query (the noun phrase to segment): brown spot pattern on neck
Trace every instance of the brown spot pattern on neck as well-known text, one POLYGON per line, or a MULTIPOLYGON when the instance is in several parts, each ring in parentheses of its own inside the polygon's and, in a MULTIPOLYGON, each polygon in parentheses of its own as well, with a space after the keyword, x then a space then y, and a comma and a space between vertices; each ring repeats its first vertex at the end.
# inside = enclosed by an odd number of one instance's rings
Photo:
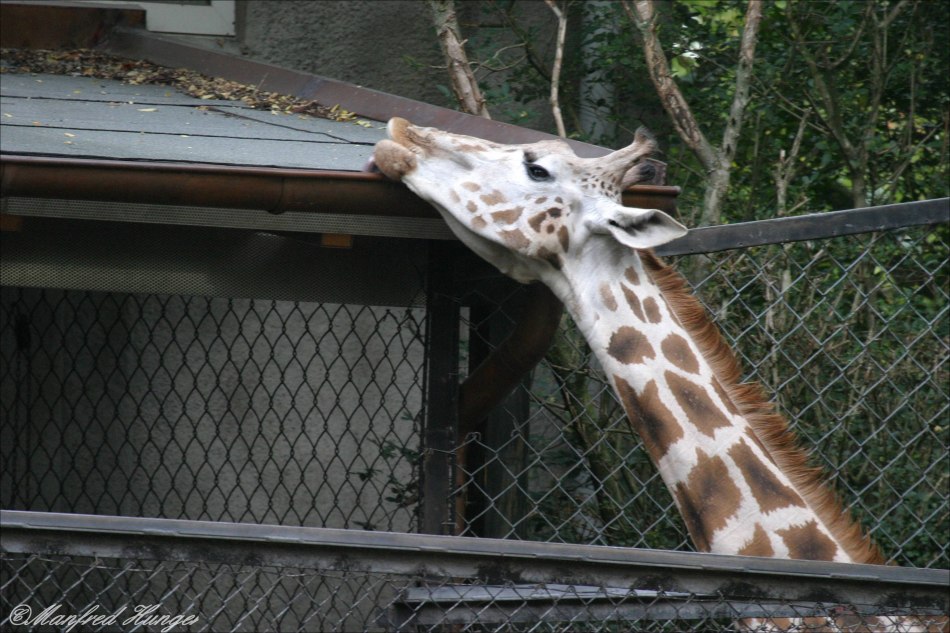
POLYGON ((808 506, 841 545, 852 560, 859 563, 884 564, 884 557, 847 510, 842 507, 833 491, 824 484, 822 471, 809 465, 807 453, 801 449, 797 437, 789 431, 785 419, 774 412, 773 407, 756 385, 740 384, 741 369, 732 351, 698 299, 694 296, 683 278, 650 251, 637 251, 647 274, 658 287, 675 320, 685 328, 690 338, 710 365, 722 387, 739 412, 749 423, 757 440, 765 447, 765 452, 789 479, 808 506))
POLYGON ((744 441, 740 438, 739 442, 729 448, 728 453, 742 474, 761 510, 765 513, 790 506, 805 507, 803 500, 795 491, 784 484, 767 468, 744 441))
POLYGON ((655 358, 655 352, 646 337, 639 331, 634 328, 626 326, 622 326, 612 334, 607 350, 608 354, 619 362, 626 364, 640 363, 645 358, 655 358))
POLYGON ((832 540, 818 528, 817 524, 814 520, 801 525, 778 530, 777 533, 788 548, 790 558, 795 559, 828 561, 833 560, 838 548, 832 540))
POLYGON ((621 283, 621 288, 625 298, 631 310, 638 319, 643 322, 646 322, 646 318, 642 309, 640 301, 637 295, 625 285, 621 283))
POLYGON ((699 364, 698 360, 691 350, 687 341, 682 337, 674 333, 665 337, 661 344, 661 350, 664 355, 672 364, 686 372, 695 374, 699 372, 699 364))
POLYGON ((715 437, 715 429, 723 427, 729 427, 731 423, 716 406, 702 387, 670 371, 665 371, 664 376, 669 387, 679 404, 690 421, 698 430, 711 438, 715 437))
POLYGON ((648 321, 652 323, 658 323, 662 320, 657 302, 653 297, 647 297, 643 302, 644 310, 648 321))
POLYGON ((760 524, 756 523, 753 536, 737 553, 742 556, 774 557, 775 553, 768 536, 760 524))
POLYGON ((729 518, 735 514, 741 502, 741 494, 737 486, 732 481, 725 463, 719 456, 709 456, 697 447, 697 463, 690 473, 685 484, 681 482, 675 485, 674 495, 682 512, 687 528, 697 548, 701 551, 709 551, 712 535, 719 529, 725 526, 729 518))
POLYGON ((599 290, 602 302, 607 309, 611 311, 616 311, 618 305, 608 283, 604 283, 600 285, 599 290))
POLYGON ((673 415, 660 399, 656 382, 652 380, 648 383, 639 398, 631 385, 620 376, 614 375, 614 381, 618 394, 633 428, 643 441, 646 448, 654 460, 658 460, 669 451, 669 447, 684 436, 684 432, 673 415))
POLYGON ((625 269, 624 276, 631 284, 636 285, 640 285, 639 276, 635 268, 631 266, 625 269))

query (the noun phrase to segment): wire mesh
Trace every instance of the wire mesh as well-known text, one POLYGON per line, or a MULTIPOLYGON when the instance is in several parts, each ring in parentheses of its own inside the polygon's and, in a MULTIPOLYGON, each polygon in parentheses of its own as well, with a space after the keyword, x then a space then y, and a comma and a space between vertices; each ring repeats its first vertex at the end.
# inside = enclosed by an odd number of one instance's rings
POLYGON ((4 508, 411 531, 415 523, 413 504, 419 442, 425 315, 422 309, 168 295, 144 295, 2 287, 0 298, 0 382, 2 386, 2 503, 4 508))

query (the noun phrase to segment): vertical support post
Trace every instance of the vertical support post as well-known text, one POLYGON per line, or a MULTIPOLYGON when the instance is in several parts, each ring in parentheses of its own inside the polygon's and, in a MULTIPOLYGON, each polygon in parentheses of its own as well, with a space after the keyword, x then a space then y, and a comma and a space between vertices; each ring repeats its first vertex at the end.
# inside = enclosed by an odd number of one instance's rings
MULTIPOLYGON (((474 485, 470 486, 467 494, 469 515, 474 518, 468 526, 468 533, 473 536, 496 538, 511 537, 513 525, 518 525, 525 513, 524 486, 516 485, 511 474, 523 472, 525 457, 525 445, 511 440, 517 427, 525 424, 530 412, 527 391, 512 384, 507 387, 513 390, 486 413, 473 430, 481 433, 481 440, 476 451, 469 447, 468 464, 472 472, 478 472, 474 485)), ((469 344, 470 376, 510 337, 516 326, 504 314, 520 314, 524 312, 524 303, 534 298, 527 287, 520 287, 520 291, 503 305, 476 304, 471 307, 473 330, 469 344)), ((496 295, 503 296, 511 291, 501 292, 501 288, 515 286, 514 282, 505 279, 496 295)), ((518 384, 525 385, 530 378, 530 371, 519 380, 518 384)))
POLYGON ((454 274, 456 251, 456 243, 431 241, 429 245, 429 255, 427 275, 427 319, 426 410, 423 435, 422 494, 422 513, 420 531, 429 534, 452 534, 454 529, 450 498, 453 482, 458 411, 459 335, 459 304, 454 297, 454 274))

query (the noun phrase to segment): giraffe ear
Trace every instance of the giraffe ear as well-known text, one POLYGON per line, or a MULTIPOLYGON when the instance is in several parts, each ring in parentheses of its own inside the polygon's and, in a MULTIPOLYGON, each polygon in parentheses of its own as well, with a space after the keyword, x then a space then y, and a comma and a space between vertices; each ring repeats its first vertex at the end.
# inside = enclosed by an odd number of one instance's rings
POLYGON ((596 218, 588 221, 588 227, 593 233, 609 234, 625 246, 636 249, 652 248, 666 243, 683 236, 687 233, 687 228, 662 211, 655 209, 644 209, 624 207, 614 203, 607 211, 596 218))

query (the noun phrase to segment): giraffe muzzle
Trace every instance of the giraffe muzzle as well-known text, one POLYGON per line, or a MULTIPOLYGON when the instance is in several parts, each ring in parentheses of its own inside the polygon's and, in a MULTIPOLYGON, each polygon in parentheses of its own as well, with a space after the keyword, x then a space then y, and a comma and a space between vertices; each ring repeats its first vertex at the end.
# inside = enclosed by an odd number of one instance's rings
POLYGON ((423 154, 426 146, 426 141, 407 120, 395 116, 388 123, 387 127, 390 138, 378 142, 375 147, 373 155, 366 167, 367 172, 378 170, 391 179, 399 180, 412 171, 417 167, 417 154, 423 154))
POLYGON ((384 139, 376 144, 373 155, 368 166, 370 171, 377 169, 390 179, 400 180, 417 167, 417 158, 412 151, 392 140, 384 139))

